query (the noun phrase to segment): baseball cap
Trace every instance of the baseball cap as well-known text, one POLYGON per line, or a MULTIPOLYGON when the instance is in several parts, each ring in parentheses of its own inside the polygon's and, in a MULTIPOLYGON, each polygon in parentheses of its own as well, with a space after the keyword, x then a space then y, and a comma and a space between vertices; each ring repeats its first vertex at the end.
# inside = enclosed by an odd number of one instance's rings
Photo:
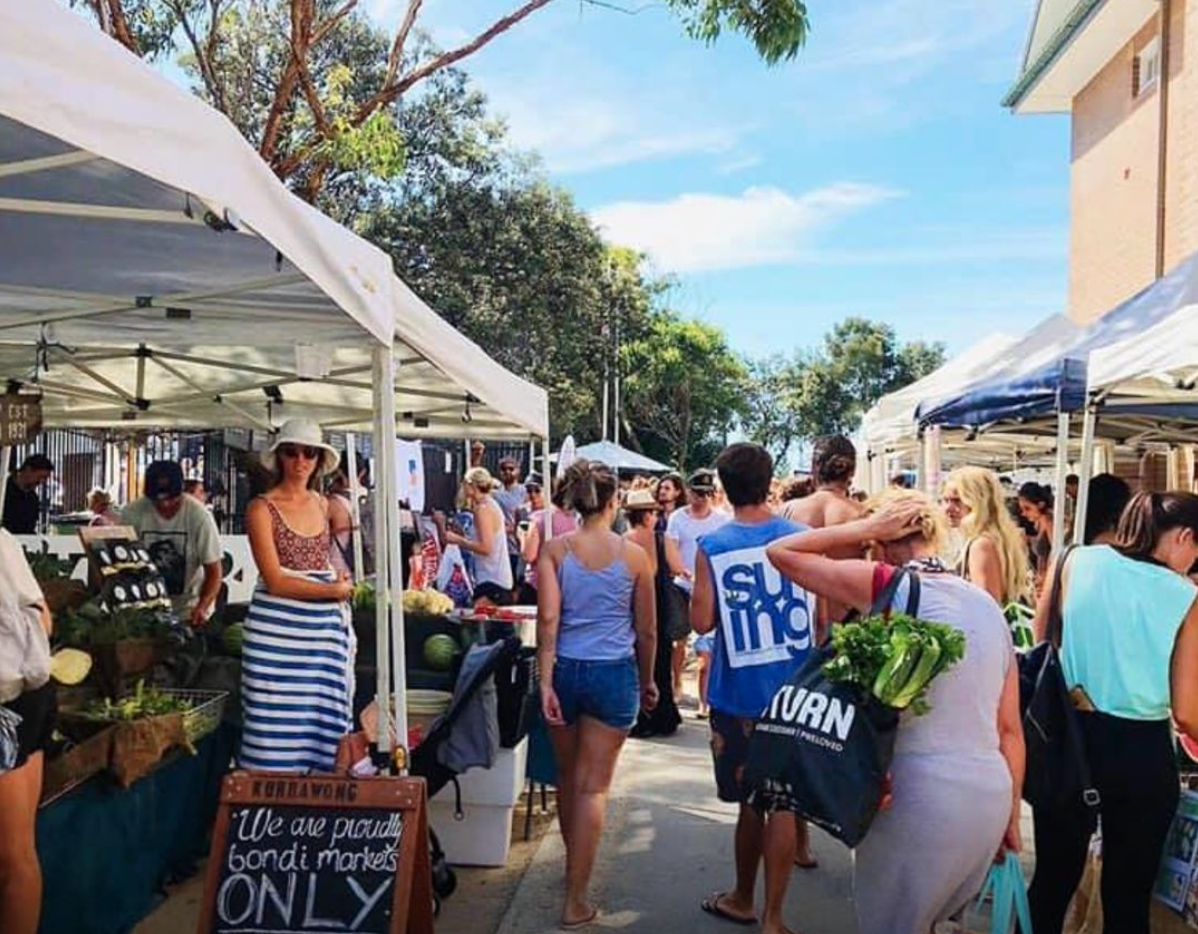
POLYGON ((145 495, 152 500, 160 500, 173 498, 182 495, 184 487, 184 479, 182 469, 177 462, 161 460, 153 462, 147 467, 145 478, 145 495))

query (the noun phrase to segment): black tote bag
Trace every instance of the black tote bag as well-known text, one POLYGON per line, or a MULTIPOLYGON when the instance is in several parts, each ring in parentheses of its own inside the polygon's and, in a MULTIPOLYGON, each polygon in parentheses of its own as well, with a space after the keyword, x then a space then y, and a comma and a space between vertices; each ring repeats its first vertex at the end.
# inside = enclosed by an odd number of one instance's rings
MULTIPOLYGON (((763 809, 793 811, 851 847, 863 840, 882 802, 901 713, 881 703, 869 691, 848 683, 831 681, 823 672, 824 664, 836 654, 827 644, 813 652, 778 691, 754 728, 744 780, 750 804, 763 809)), ((906 612, 917 616, 920 589, 918 575, 905 569, 897 572, 874 603, 874 614, 888 614, 893 596, 903 578, 911 582, 906 612)))

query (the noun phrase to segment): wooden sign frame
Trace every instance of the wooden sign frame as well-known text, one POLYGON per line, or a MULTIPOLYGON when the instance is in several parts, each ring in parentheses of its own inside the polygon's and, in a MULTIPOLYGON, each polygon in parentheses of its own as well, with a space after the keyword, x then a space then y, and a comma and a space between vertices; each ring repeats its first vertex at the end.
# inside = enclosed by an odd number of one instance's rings
POLYGON ((404 825, 398 854, 389 934, 433 934, 433 898, 427 817, 427 789, 423 778, 359 778, 337 775, 306 776, 287 773, 235 771, 224 778, 208 866, 198 934, 212 934, 216 899, 228 839, 231 811, 236 806, 311 806, 314 811, 333 811, 343 809, 376 809, 402 812, 404 825))

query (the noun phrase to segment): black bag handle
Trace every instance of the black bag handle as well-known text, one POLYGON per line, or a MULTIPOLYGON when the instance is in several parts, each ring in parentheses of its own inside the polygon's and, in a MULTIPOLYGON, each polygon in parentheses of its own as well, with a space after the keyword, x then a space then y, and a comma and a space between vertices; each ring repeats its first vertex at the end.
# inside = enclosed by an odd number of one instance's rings
POLYGON ((1046 640, 1052 643, 1058 650, 1061 646, 1063 637, 1063 610, 1061 605, 1063 577, 1066 562, 1076 546, 1070 543, 1059 555, 1055 563, 1055 570, 1053 582, 1050 594, 1045 636, 1046 640))
POLYGON ((921 586, 919 574, 907 568, 898 568, 884 587, 880 590, 871 607, 871 615, 889 616, 894 598, 904 580, 909 581, 909 591, 905 610, 906 614, 913 617, 917 616, 920 599, 921 586))

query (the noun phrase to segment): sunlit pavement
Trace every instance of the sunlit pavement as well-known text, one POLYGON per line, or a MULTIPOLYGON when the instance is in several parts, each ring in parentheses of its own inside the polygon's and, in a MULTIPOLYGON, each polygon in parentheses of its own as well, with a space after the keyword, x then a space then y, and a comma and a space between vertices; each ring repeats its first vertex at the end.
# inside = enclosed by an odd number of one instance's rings
MULTIPOLYGON (((753 930, 708 916, 698 906, 707 894, 730 887, 733 879, 732 852, 736 809, 716 800, 708 746, 708 728, 688 711, 686 722, 676 735, 667 739, 629 740, 623 752, 609 805, 608 822, 594 880, 594 896, 603 913, 600 922, 589 930, 617 930, 640 934, 701 934, 753 930)), ((806 934, 855 934, 851 902, 850 852, 840 844, 816 831, 814 844, 821 866, 813 871, 795 870, 788 898, 787 921, 791 929, 806 934)), ((558 832, 547 834, 499 929, 499 934, 544 934, 558 930, 565 853, 558 832)))

